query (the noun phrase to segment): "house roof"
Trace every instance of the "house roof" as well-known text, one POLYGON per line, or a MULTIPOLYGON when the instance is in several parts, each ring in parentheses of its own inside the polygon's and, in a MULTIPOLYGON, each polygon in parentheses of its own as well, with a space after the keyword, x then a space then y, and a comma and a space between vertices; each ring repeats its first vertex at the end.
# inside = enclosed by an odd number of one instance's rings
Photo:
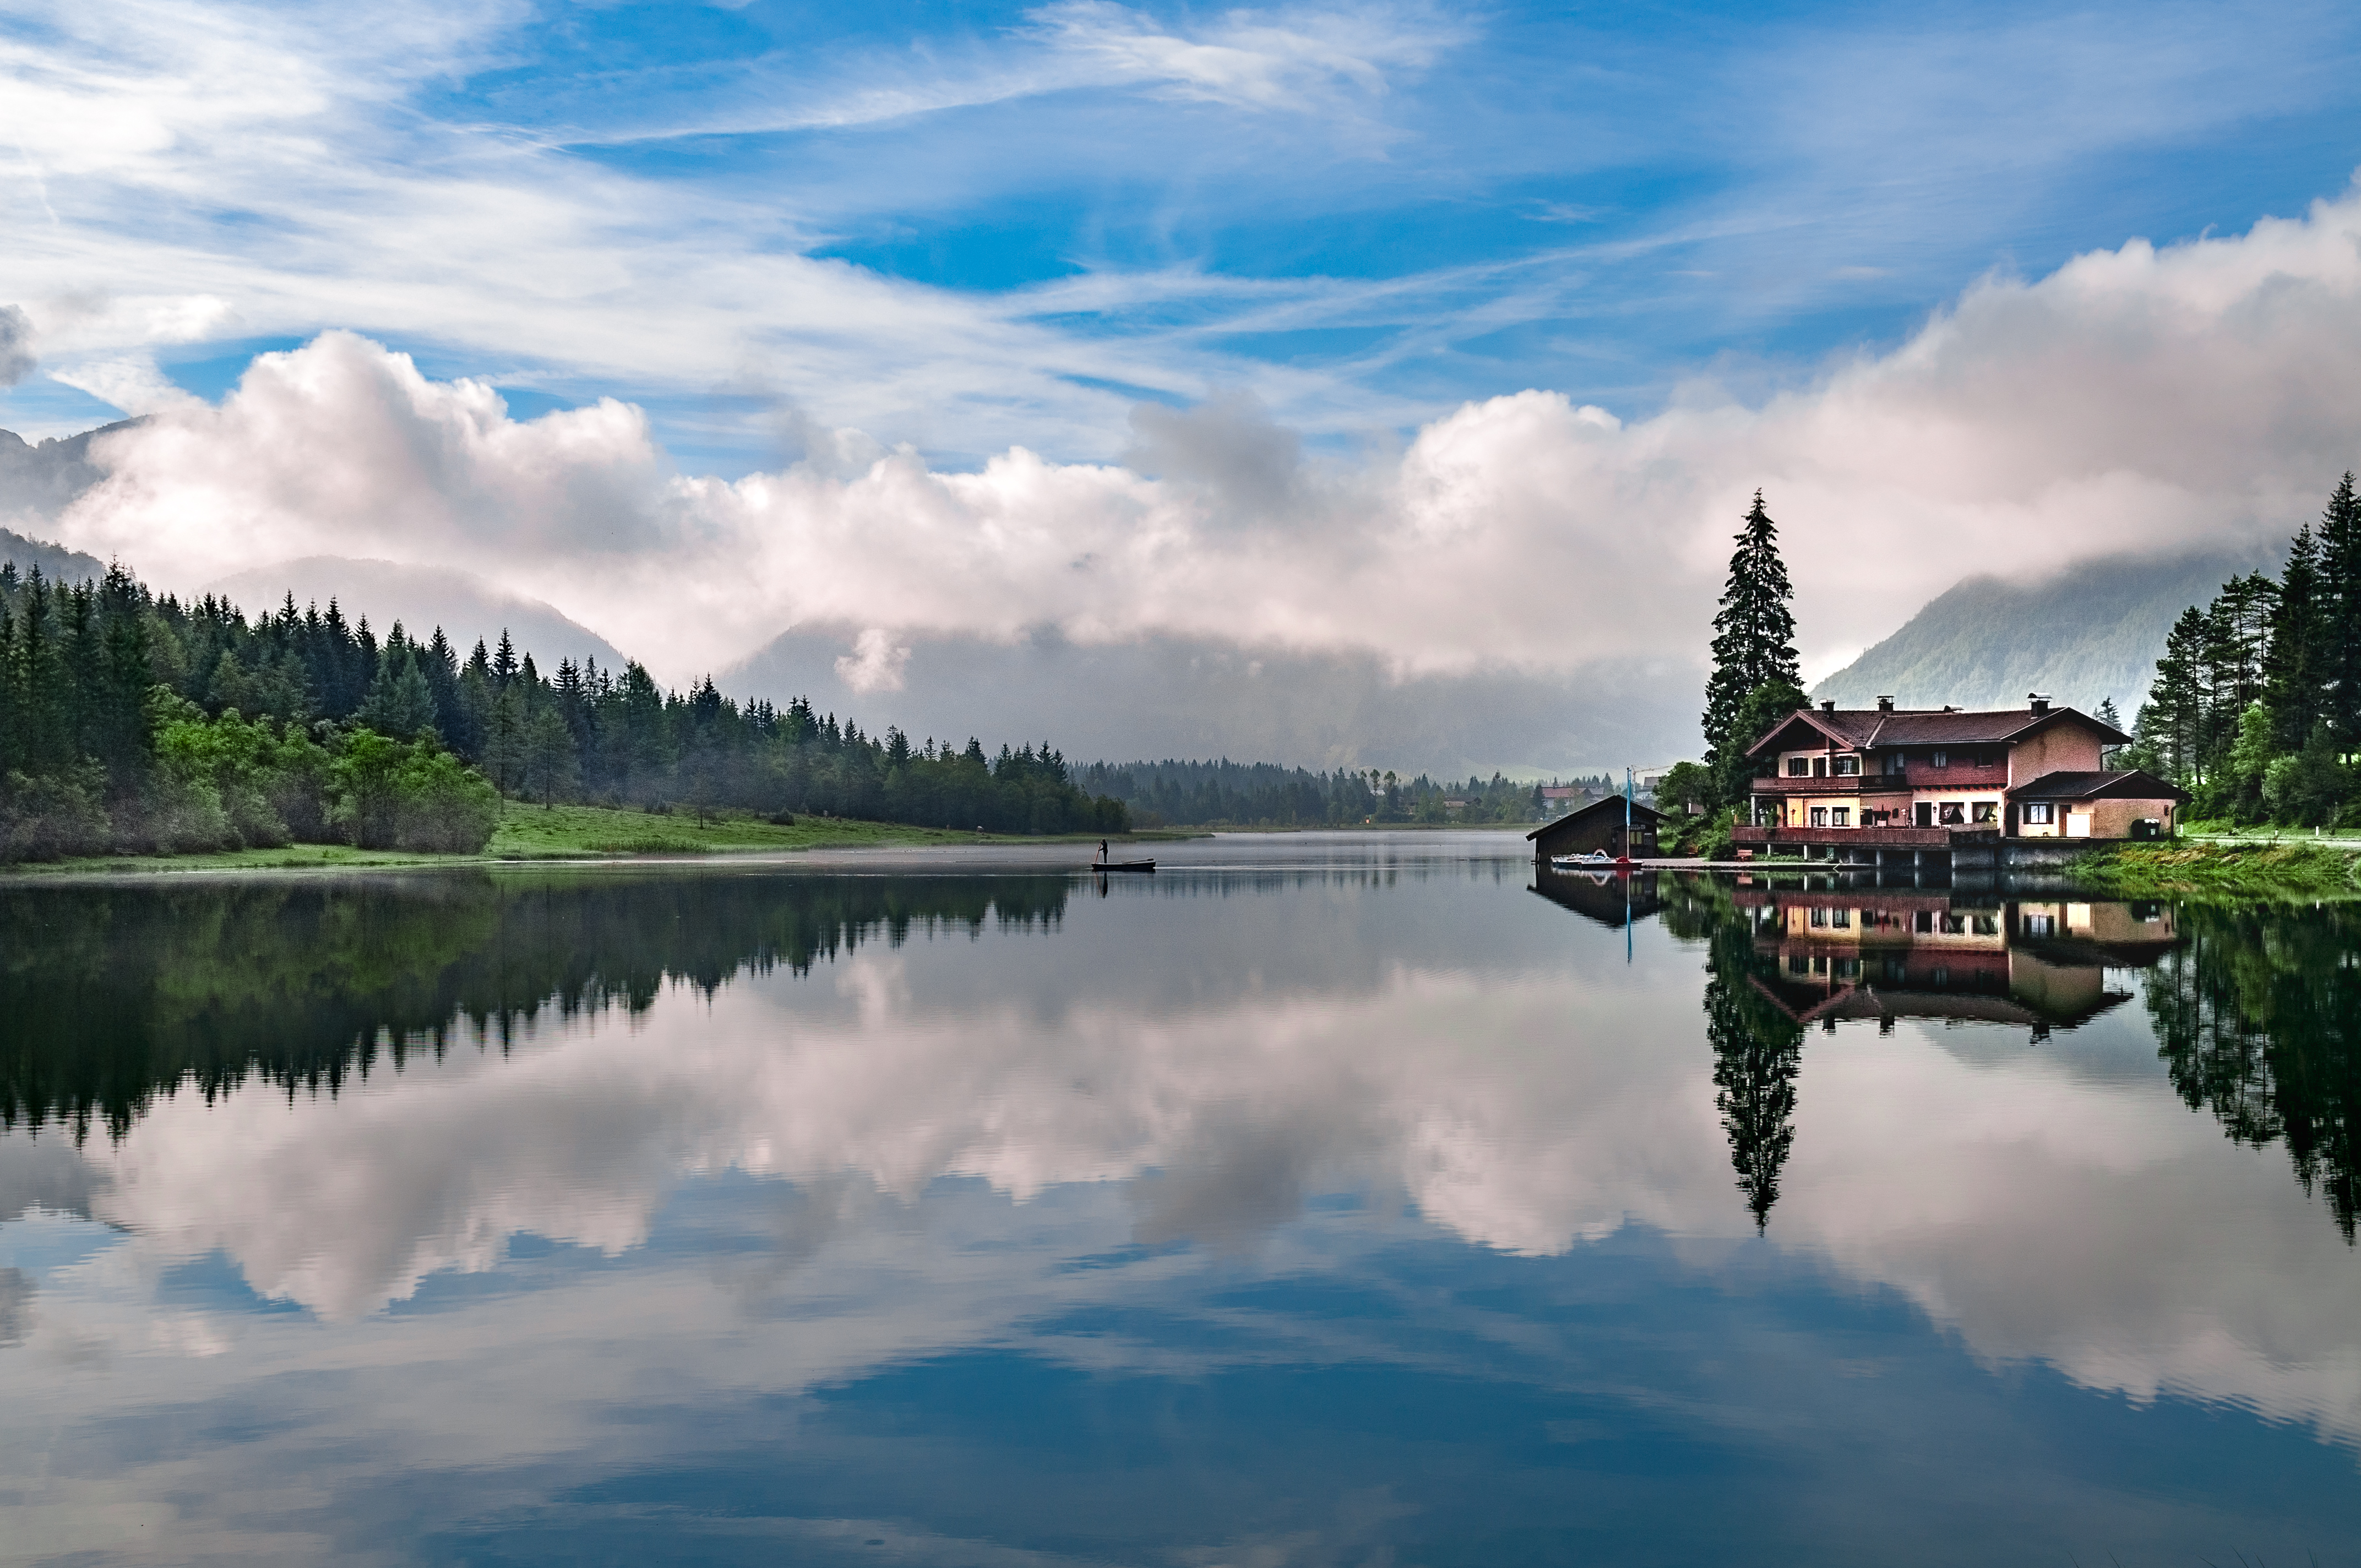
MULTIPOLYGON (((1620 818, 1625 804, 1624 796, 1619 795, 1607 796, 1574 810, 1533 830, 1527 835, 1529 840, 1537 839, 1545 833, 1554 834, 1567 830, 1572 826, 1581 824, 1600 811, 1611 808, 1620 818)), ((1635 825, 1644 822, 1652 826, 1665 820, 1665 814, 1634 801, 1631 806, 1631 818, 1635 825)))
POLYGON ((2120 744, 2131 739, 2116 729, 2070 707, 2054 707, 2039 712, 2028 708, 1984 711, 1842 709, 1800 708, 1775 726, 1746 751, 1749 757, 1781 747, 1775 745, 1798 724, 1806 726, 1824 740, 1848 750, 1886 747, 2009 743, 2027 739, 2040 730, 2070 720, 2095 730, 2106 743, 2120 744))
POLYGON ((2136 799, 2170 799, 2185 804, 2192 798, 2189 793, 2158 776, 2138 769, 2092 772, 2055 772, 2008 791, 2017 800, 2136 799))

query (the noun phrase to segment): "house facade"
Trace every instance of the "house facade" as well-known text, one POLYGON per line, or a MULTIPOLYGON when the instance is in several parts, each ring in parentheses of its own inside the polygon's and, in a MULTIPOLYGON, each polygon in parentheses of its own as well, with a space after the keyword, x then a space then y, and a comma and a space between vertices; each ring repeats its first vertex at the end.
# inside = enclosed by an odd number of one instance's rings
POLYGON ((2111 839, 2171 836, 2187 793, 2145 772, 2104 768, 2103 750, 2129 740, 2110 725, 2034 694, 2025 708, 1982 712, 1898 709, 1885 697, 1873 709, 1839 709, 1832 703, 1796 711, 1755 741, 1747 753, 1760 774, 1752 781, 1750 817, 1735 834, 1741 850, 1789 846, 1840 851, 1849 845, 1927 850, 2044 839, 2111 839))

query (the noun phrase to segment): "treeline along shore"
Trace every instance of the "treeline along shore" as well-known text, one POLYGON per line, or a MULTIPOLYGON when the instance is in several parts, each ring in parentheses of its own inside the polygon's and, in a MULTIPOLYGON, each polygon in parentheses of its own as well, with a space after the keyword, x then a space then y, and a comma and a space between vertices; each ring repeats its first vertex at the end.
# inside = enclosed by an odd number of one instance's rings
POLYGON ((423 642, 395 625, 380 644, 367 623, 292 602, 252 620, 226 600, 159 596, 117 566, 95 580, 67 584, 0 565, 0 861, 111 853, 179 853, 313 841, 414 850, 480 851, 499 823, 502 795, 541 802, 590 802, 661 811, 735 809, 781 818, 805 813, 1002 833, 1122 832, 1130 826, 1123 802, 1080 789, 1062 755, 1049 746, 913 743, 896 729, 873 737, 800 699, 785 707, 725 698, 708 678, 686 694, 663 689, 636 661, 616 673, 567 660, 547 674, 501 639, 462 658, 439 629, 423 642))

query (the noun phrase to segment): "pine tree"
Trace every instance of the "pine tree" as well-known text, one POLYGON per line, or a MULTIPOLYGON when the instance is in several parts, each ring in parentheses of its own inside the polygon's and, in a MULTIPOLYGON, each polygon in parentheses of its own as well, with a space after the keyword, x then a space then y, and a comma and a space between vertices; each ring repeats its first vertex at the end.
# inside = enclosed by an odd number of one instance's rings
POLYGON ((2168 778, 2185 786, 2202 781, 2200 748, 2206 728, 2202 685, 2202 665, 2208 618, 2193 606, 2185 610, 2168 634, 2165 652, 2158 662, 2156 677, 2137 722, 2136 739, 2168 778))
POLYGON ((2325 693, 2325 712, 2336 739, 2349 750, 2361 739, 2361 499, 2356 499, 2353 474, 2345 473, 2323 514, 2319 535, 2321 558, 2319 596, 2325 668, 2319 673, 2325 693))
POLYGON ((2322 687, 2328 661, 2320 550, 2308 524, 2296 533, 2280 582, 2265 660, 2264 696, 2273 714, 2278 748, 2283 752, 2298 751, 2308 740, 2323 710, 2322 687))
POLYGON ((1777 543, 1776 529, 1759 489, 1736 537, 1729 576, 1714 622, 1716 635, 1711 645, 1712 666, 1702 720, 1708 765, 1720 764, 1758 738, 1736 733, 1741 706, 1758 688, 1773 684, 1800 688, 1800 670, 1794 642, 1795 622, 1787 605, 1794 594, 1777 543))

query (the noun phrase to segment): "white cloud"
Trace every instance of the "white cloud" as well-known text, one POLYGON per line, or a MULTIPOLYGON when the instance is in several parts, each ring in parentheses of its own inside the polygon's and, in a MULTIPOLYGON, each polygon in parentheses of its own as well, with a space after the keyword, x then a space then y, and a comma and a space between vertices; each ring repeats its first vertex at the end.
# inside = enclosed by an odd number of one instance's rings
POLYGON ((857 694, 902 690, 912 651, 907 645, 897 645, 888 631, 873 628, 862 630, 855 641, 854 652, 833 661, 838 676, 857 694))
MULTIPOLYGON (((1656 417, 1629 423, 1538 389, 1468 404, 1419 430, 1404 450, 1354 466, 1308 461, 1246 401, 1142 415, 1140 460, 1164 471, 1054 462, 1016 446, 971 473, 939 472, 906 448, 846 471, 857 437, 805 443, 827 459, 730 483, 675 475, 639 411, 613 400, 520 422, 482 383, 429 380, 408 359, 344 333, 258 361, 220 409, 177 409, 107 444, 115 476, 60 524, 66 542, 186 586, 267 560, 334 554, 461 567, 557 607, 679 680, 726 663, 795 622, 871 628, 886 649, 929 632, 1014 639, 1047 627, 1085 646, 1166 634, 1274 648, 1377 652, 1404 672, 1563 671, 1597 658, 1697 659, 1737 519, 1758 485, 1784 528, 1807 660, 1874 641, 1929 597, 1972 571, 2034 575, 2082 556, 2286 534, 2361 452, 2361 198, 2350 196, 2235 237, 2090 253, 2038 281, 1988 278, 1892 353, 1841 361, 1813 384, 1751 407, 1698 386, 1656 417)), ((847 649, 855 669, 887 671, 867 649, 847 649)))

